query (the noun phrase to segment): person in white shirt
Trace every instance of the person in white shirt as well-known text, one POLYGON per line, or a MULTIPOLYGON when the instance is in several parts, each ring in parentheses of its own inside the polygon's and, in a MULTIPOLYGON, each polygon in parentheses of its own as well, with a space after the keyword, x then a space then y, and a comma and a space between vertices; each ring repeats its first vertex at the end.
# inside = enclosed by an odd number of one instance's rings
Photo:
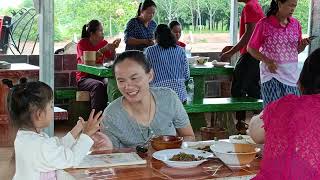
POLYGON ((93 144, 91 137, 99 128, 99 124, 102 119, 101 116, 102 112, 101 111, 94 115, 96 111, 92 110, 87 122, 84 121, 80 116, 77 124, 67 135, 60 139, 57 137, 50 137, 42 131, 43 128, 47 128, 53 119, 53 92, 50 86, 42 82, 39 81, 35 82, 29 82, 17 85, 12 88, 8 96, 8 107, 10 118, 13 124, 18 130, 14 145, 16 170, 13 180, 33 180, 56 179, 56 175, 55 171, 59 169, 69 168, 78 165, 87 154, 93 144))

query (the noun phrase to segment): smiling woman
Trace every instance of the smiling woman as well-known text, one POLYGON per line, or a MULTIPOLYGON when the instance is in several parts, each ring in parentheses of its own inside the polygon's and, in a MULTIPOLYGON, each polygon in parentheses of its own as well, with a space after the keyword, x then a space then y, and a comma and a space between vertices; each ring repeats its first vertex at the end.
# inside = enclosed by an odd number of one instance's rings
POLYGON ((142 51, 126 51, 118 56, 114 63, 114 72, 118 87, 123 96, 112 102, 105 110, 103 116, 104 127, 101 132, 105 133, 112 143, 113 148, 134 147, 138 145, 144 145, 151 137, 159 135, 176 135, 184 137, 184 140, 194 140, 194 134, 190 124, 188 116, 182 104, 177 95, 173 90, 166 88, 150 88, 149 85, 153 78, 153 72, 142 51))

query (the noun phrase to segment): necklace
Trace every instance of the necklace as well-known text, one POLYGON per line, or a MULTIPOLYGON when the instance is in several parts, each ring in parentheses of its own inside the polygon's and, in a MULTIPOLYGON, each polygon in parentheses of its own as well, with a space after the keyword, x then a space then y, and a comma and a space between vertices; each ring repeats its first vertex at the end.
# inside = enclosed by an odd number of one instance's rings
MULTIPOLYGON (((136 118, 133 117, 133 118, 135 121, 137 125, 142 138, 143 138, 144 142, 143 144, 147 143, 154 135, 154 132, 151 126, 151 122, 149 125, 148 123, 147 129, 148 127, 147 131, 147 135, 145 136, 142 128, 140 124, 136 119, 136 118)), ((152 102, 152 94, 150 93, 148 114, 148 122, 150 122, 151 118, 152 102)))

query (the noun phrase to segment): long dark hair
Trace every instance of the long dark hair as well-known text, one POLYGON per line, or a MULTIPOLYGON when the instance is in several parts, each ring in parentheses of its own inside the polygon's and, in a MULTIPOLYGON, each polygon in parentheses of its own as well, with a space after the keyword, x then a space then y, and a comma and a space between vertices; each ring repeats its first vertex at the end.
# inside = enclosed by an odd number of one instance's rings
POLYGON ((98 29, 101 24, 98 20, 91 20, 89 23, 84 25, 82 29, 81 39, 82 38, 89 38, 91 33, 95 33, 98 29))
POLYGON ((143 11, 145 10, 149 7, 153 7, 151 6, 157 7, 154 1, 150 0, 145 0, 144 2, 139 4, 139 7, 137 12, 137 16, 136 17, 140 16, 142 10, 143 11))
POLYGON ((176 45, 176 40, 169 27, 165 24, 159 24, 156 29, 155 34, 155 38, 157 41, 158 45, 166 49, 170 47, 175 47, 176 45))
POLYGON ((320 48, 318 48, 310 54, 304 63, 299 79, 300 87, 301 85, 302 94, 316 94, 320 93, 320 63, 319 59, 320 55, 320 48))
POLYGON ((128 50, 118 55, 115 60, 112 67, 113 73, 114 73, 115 66, 120 63, 126 60, 130 60, 135 62, 142 66, 146 73, 149 73, 151 70, 151 66, 143 52, 138 50, 128 50))
POLYGON ((53 98, 53 92, 50 86, 40 81, 34 82, 28 82, 16 85, 12 87, 8 95, 7 100, 7 107, 12 124, 17 128, 34 128, 32 120, 32 114, 37 110, 45 110, 47 105, 53 98))
POLYGON ((271 3, 269 8, 267 12, 267 17, 271 17, 269 16, 274 15, 278 12, 279 9, 278 2, 284 3, 288 0, 271 0, 271 3))

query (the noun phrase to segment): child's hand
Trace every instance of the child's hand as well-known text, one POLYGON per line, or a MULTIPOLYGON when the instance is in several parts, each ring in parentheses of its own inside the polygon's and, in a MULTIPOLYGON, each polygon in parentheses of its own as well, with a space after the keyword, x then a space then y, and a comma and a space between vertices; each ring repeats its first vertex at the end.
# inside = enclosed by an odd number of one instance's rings
MULTIPOLYGON (((93 134, 97 132, 100 128, 100 122, 102 121, 103 117, 101 116, 102 112, 103 111, 99 111, 95 116, 94 113, 95 115, 95 110, 94 108, 91 112, 87 122, 86 123, 83 129, 83 133, 86 134, 91 137, 93 134)), ((83 122, 84 122, 84 119, 81 117, 78 118, 83 122)))
POLYGON ((83 122, 80 121, 82 120, 78 120, 76 125, 74 127, 70 132, 75 139, 78 138, 78 137, 83 129, 83 122))

